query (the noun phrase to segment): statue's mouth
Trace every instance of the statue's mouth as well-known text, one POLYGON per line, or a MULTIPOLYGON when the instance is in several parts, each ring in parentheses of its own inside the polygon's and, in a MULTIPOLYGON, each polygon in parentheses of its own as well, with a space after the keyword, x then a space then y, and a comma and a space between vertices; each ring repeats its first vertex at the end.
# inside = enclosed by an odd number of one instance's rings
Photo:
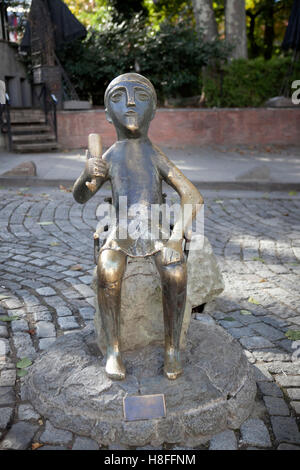
POLYGON ((134 116, 138 114, 134 111, 132 110, 131 110, 129 112, 128 110, 125 114, 125 116, 134 116))

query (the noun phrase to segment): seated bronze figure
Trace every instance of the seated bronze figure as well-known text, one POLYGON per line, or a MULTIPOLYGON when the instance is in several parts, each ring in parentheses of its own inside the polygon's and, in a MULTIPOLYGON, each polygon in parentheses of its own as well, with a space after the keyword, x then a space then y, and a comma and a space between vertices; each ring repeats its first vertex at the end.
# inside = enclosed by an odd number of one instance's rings
POLYGON ((153 86, 149 80, 137 73, 127 73, 117 77, 108 85, 104 98, 107 118, 116 128, 117 140, 104 154, 100 160, 96 158, 87 158, 85 169, 74 184, 73 193, 75 200, 80 203, 85 203, 99 190, 105 181, 109 180, 112 188, 112 204, 116 213, 115 221, 111 223, 107 237, 100 250, 97 267, 98 297, 107 344, 106 373, 110 378, 120 380, 125 378, 125 368, 122 360, 120 346, 120 305, 122 280, 126 267, 127 257, 146 257, 153 256, 161 279, 165 338, 165 349, 164 372, 169 379, 176 379, 182 372, 179 344, 186 298, 187 277, 186 260, 182 247, 184 234, 196 216, 197 211, 203 203, 203 198, 195 187, 171 161, 148 139, 148 129, 156 109, 156 94, 153 86), (141 236, 133 239, 129 235, 120 237, 120 230, 122 225, 119 200, 126 197, 128 213, 127 223, 130 222, 130 209, 138 203, 146 208, 163 203, 162 184, 163 180, 170 185, 180 196, 182 210, 187 203, 193 207, 190 217, 184 219, 184 224, 180 216, 175 220, 170 238, 141 236))

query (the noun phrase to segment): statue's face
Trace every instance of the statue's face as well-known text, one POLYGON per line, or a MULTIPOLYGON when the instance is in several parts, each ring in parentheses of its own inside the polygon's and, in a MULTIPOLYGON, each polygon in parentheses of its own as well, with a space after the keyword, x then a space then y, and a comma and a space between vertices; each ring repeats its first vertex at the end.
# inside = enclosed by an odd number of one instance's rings
POLYGON ((155 102, 150 89, 146 86, 138 82, 121 82, 111 89, 107 98, 107 109, 108 119, 113 122, 117 129, 125 129, 132 132, 147 130, 150 122, 153 119, 155 110, 155 102))

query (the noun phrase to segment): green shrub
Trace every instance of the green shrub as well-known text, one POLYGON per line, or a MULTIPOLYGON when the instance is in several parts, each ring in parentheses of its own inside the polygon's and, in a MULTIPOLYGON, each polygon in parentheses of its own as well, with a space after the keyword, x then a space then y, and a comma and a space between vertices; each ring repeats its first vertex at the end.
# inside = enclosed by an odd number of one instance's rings
MULTIPOLYGON (((209 107, 258 107, 263 105, 267 99, 280 95, 283 84, 291 63, 291 57, 275 57, 270 60, 266 61, 262 58, 250 60, 241 59, 233 61, 216 70, 211 69, 206 72, 204 78, 204 90, 206 98, 206 105, 209 107)), ((300 78, 300 62, 295 64, 294 70, 288 81, 288 86, 292 93, 291 85, 292 81, 300 78)))
POLYGON ((131 71, 136 71, 148 77, 153 83, 157 92, 159 102, 163 102, 165 98, 192 96, 201 93, 201 67, 214 59, 225 59, 227 52, 225 44, 220 41, 209 43, 203 41, 201 34, 197 33, 194 28, 184 21, 179 21, 176 25, 166 22, 161 25, 158 31, 152 29, 144 23, 138 14, 132 21, 119 24, 115 23, 106 24, 102 32, 91 31, 85 41, 73 43, 58 53, 59 57, 79 95, 83 99, 91 98, 94 104, 103 104, 103 97, 105 89, 109 82, 119 74, 131 71))

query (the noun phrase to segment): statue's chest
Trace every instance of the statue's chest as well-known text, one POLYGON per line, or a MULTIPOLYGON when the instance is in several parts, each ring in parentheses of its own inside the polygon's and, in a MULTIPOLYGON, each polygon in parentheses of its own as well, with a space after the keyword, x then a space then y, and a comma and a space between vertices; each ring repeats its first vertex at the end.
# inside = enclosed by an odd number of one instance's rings
POLYGON ((146 189, 147 187, 152 188, 157 185, 159 178, 152 147, 138 146, 130 145, 132 146, 125 146, 121 149, 116 158, 112 158, 110 165, 110 174, 113 185, 117 188, 133 187, 146 189))

